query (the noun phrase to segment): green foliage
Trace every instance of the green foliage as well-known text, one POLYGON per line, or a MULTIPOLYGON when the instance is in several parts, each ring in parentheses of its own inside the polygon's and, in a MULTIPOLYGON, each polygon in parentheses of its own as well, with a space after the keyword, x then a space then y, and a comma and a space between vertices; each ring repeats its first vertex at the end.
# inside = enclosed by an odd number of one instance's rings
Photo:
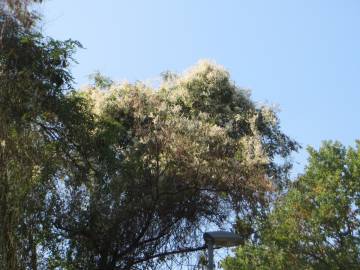
MULTIPOLYGON (((50 39, 44 39, 40 34, 29 29, 28 25, 24 25, 16 15, 25 11, 21 9, 22 3, 13 1, 14 6, 9 6, 10 10, 17 9, 14 14, 4 9, 0 9, 0 27, 1 31, 0 50, 0 194, 0 269, 23 269, 27 267, 33 269, 41 260, 36 248, 44 244, 50 220, 45 220, 48 210, 45 205, 47 189, 51 178, 55 175, 64 153, 58 150, 67 146, 60 134, 55 135, 54 129, 58 128, 69 137, 68 127, 72 125, 75 118, 69 119, 64 116, 65 105, 70 103, 69 99, 65 97, 64 92, 70 86, 71 76, 67 69, 72 53, 79 43, 71 41, 61 42, 50 39), (56 139, 49 138, 51 133, 56 139)), ((84 115, 75 111, 76 107, 71 105, 71 110, 67 110, 66 115, 84 115)))
POLYGON ((21 25, 25 28, 31 28, 39 19, 39 14, 29 8, 35 3, 40 3, 43 1, 41 0, 2 0, 0 8, 3 10, 14 19, 15 19, 17 23, 21 25))
POLYGON ((77 92, 72 89, 72 78, 68 69, 74 51, 81 46, 78 42, 70 40, 63 42, 44 37, 31 27, 37 20, 26 7, 31 1, 10 1, 0 12, 1 33, 0 48, 0 217, 0 269, 113 269, 156 268, 173 255, 203 249, 201 238, 195 238, 201 227, 211 224, 223 225, 230 213, 236 213, 245 240, 252 232, 251 222, 252 217, 264 214, 270 196, 284 181, 289 164, 276 164, 275 158, 286 158, 298 145, 281 132, 276 114, 269 107, 256 107, 247 92, 240 89, 232 82, 227 71, 215 64, 203 61, 183 74, 166 73, 160 87, 155 89, 142 83, 128 84, 116 84, 98 73, 94 75, 95 84, 77 92))
POLYGON ((261 242, 247 245, 238 249, 236 258, 227 258, 223 264, 225 269, 357 269, 360 262, 359 251, 360 244, 359 233, 360 224, 359 219, 360 188, 359 183, 360 145, 358 141, 355 148, 346 149, 339 143, 325 142, 319 151, 308 148, 310 154, 309 163, 304 174, 296 181, 286 195, 278 200, 261 233, 261 242))
POLYGON ((110 87, 114 82, 109 78, 103 75, 98 71, 89 76, 89 78, 93 80, 94 82, 94 87, 96 87, 100 89, 106 89, 110 87))
POLYGON ((228 257, 220 263, 224 269, 229 270, 269 270, 292 269, 301 269, 291 263, 288 259, 286 254, 280 249, 275 246, 261 245, 255 245, 250 243, 246 243, 246 244, 236 249, 235 257, 228 257))
POLYGON ((241 217, 258 215, 267 201, 266 193, 274 190, 275 186, 271 179, 280 177, 281 165, 274 164, 274 157, 278 155, 286 156, 298 146, 280 132, 277 117, 268 107, 257 108, 246 93, 232 84, 229 75, 223 68, 208 62, 201 62, 186 73, 166 77, 159 89, 153 89, 141 83, 131 84, 109 85, 105 88, 101 85, 88 87, 74 95, 86 99, 94 114, 95 126, 93 137, 97 147, 88 160, 93 170, 81 181, 82 185, 74 186, 80 180, 68 173, 65 184, 66 192, 75 194, 69 197, 62 196, 58 190, 53 194, 61 203, 56 226, 61 232, 64 243, 70 243, 62 259, 68 267, 98 269, 126 269, 135 265, 154 267, 168 254, 180 253, 202 244, 192 237, 199 227, 210 222, 220 225, 225 221, 230 212, 234 211, 241 217))

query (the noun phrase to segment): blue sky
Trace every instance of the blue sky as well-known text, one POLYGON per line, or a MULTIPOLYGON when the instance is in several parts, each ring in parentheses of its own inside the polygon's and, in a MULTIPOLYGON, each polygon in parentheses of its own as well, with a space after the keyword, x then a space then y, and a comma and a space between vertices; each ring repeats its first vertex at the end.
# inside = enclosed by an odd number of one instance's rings
MULTIPOLYGON (((280 117, 283 130, 303 145, 319 146, 322 140, 328 139, 340 141, 346 145, 353 145, 355 140, 359 138, 360 98, 360 1, 356 0, 271 0, 221 0, 105 0, 99 1, 71 0, 48 0, 39 9, 44 14, 43 29, 48 35, 60 39, 72 38, 80 41, 86 49, 78 51, 76 58, 79 63, 72 68, 78 86, 88 82, 87 76, 97 70, 115 80, 127 79, 131 81, 156 78, 162 71, 168 70, 180 72, 204 58, 211 59, 227 68, 238 85, 251 90, 254 101, 276 104, 280 107, 280 117)), ((307 156, 304 150, 293 156, 296 163, 295 172, 301 172, 307 156)))

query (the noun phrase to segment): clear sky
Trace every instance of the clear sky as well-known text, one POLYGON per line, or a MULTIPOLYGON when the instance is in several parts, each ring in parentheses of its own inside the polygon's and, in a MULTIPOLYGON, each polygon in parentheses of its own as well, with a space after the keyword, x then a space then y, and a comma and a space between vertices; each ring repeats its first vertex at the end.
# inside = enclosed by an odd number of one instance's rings
MULTIPOLYGON (((281 109, 280 117, 283 130, 303 145, 319 146, 322 140, 328 139, 340 141, 346 145, 353 145, 355 140, 360 138, 360 105, 360 0, 354 0, 232 0, 104 0, 100 1, 78 0, 47 0, 40 9, 44 15, 43 29, 48 35, 60 39, 72 38, 80 41, 86 49, 78 52, 76 56, 79 64, 72 68, 78 86, 84 84, 88 81, 87 75, 97 70, 115 80, 127 79, 131 81, 156 78, 162 71, 168 70, 180 72, 204 58, 211 59, 227 68, 238 85, 251 90, 254 101, 278 105, 281 109)), ((295 171, 299 173, 306 160, 306 153, 302 151, 293 157, 296 163, 295 171)))

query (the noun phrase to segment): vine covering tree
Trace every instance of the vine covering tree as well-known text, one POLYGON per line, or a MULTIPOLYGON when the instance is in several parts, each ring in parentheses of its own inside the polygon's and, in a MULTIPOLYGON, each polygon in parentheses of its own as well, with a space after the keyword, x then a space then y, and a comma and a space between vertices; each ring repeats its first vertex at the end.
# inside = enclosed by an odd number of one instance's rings
POLYGON ((140 83, 117 84, 97 74, 94 85, 81 90, 73 90, 69 64, 72 60, 72 53, 81 45, 75 41, 60 41, 44 37, 34 27, 37 18, 20 1, 9 1, 1 8, 0 98, 0 268, 6 269, 129 269, 157 267, 171 256, 204 248, 200 237, 195 237, 206 224, 223 225, 230 213, 240 220, 251 220, 256 216, 263 215, 271 193, 284 184, 289 164, 274 162, 287 156, 299 146, 281 131, 276 113, 269 107, 255 105, 248 93, 237 86, 223 67, 204 60, 182 74, 166 73, 160 86, 156 88, 140 83))

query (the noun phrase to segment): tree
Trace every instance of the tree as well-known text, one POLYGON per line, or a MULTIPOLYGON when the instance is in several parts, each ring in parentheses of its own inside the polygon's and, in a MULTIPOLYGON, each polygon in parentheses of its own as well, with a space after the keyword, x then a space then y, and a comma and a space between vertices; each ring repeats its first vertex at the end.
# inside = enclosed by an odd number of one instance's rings
POLYGON ((360 202, 359 198, 360 190, 359 182, 360 172, 360 142, 356 142, 356 147, 347 149, 339 143, 325 142, 318 151, 308 147, 310 157, 306 172, 294 183, 288 193, 276 202, 275 208, 269 217, 261 232, 261 241, 257 243, 250 243, 238 249, 235 258, 227 258, 223 263, 224 269, 357 269, 360 263, 359 212, 360 202))
POLYGON ((102 84, 99 88, 93 86, 76 94, 88 100, 95 117, 95 128, 93 138, 95 150, 88 160, 91 171, 80 179, 65 171, 63 190, 55 189, 52 195, 59 202, 54 225, 65 251, 51 264, 78 269, 130 269, 155 267, 170 255, 204 249, 199 229, 206 224, 213 223, 221 226, 234 211, 240 219, 261 214, 269 193, 273 192, 286 172, 287 164, 279 165, 274 162, 275 157, 287 157, 291 151, 296 149, 298 145, 280 131, 278 119, 272 110, 266 107, 256 107, 246 92, 238 88, 230 79, 228 72, 221 67, 209 62, 201 62, 184 74, 167 76, 158 90, 140 83, 111 85, 106 90, 102 84))
POLYGON ((227 71, 212 63, 203 61, 182 75, 167 73, 159 90, 140 83, 118 85, 96 73, 95 84, 84 91, 73 91, 69 66, 74 51, 81 44, 71 40, 63 42, 44 37, 34 28, 37 18, 27 7, 28 3, 40 1, 9 1, 0 10, 1 36, 0 49, 0 269, 131 269, 156 267, 171 256, 205 248, 198 236, 204 226, 210 223, 222 226, 230 213, 243 220, 264 214, 270 194, 283 184, 289 164, 279 164, 274 161, 286 157, 299 146, 281 132, 276 114, 271 108, 256 106, 247 92, 240 89, 232 82, 227 71))
POLYGON ((31 5, 35 3, 40 3, 43 1, 41 0, 4 0, 0 3, 0 7, 3 13, 4 11, 8 14, 2 19, 9 19, 8 15, 9 16, 11 16, 12 20, 16 19, 15 20, 24 27, 27 28, 31 28, 37 22, 40 17, 39 16, 34 10, 30 10, 31 5))
POLYGON ((60 168, 64 168, 65 155, 69 155, 69 149, 67 141, 74 137, 76 124, 85 123, 79 102, 66 96, 65 92, 69 89, 72 78, 67 68, 71 59, 72 53, 79 44, 70 40, 63 42, 44 38, 28 24, 30 19, 36 19, 25 9, 27 1, 8 1, 0 8, 0 27, 1 31, 0 52, 0 203, 0 269, 37 269, 39 260, 37 251, 46 236, 49 232, 45 215, 48 210, 45 205, 48 184, 60 168), (57 126, 59 136, 55 139, 50 139, 48 133, 57 126))

